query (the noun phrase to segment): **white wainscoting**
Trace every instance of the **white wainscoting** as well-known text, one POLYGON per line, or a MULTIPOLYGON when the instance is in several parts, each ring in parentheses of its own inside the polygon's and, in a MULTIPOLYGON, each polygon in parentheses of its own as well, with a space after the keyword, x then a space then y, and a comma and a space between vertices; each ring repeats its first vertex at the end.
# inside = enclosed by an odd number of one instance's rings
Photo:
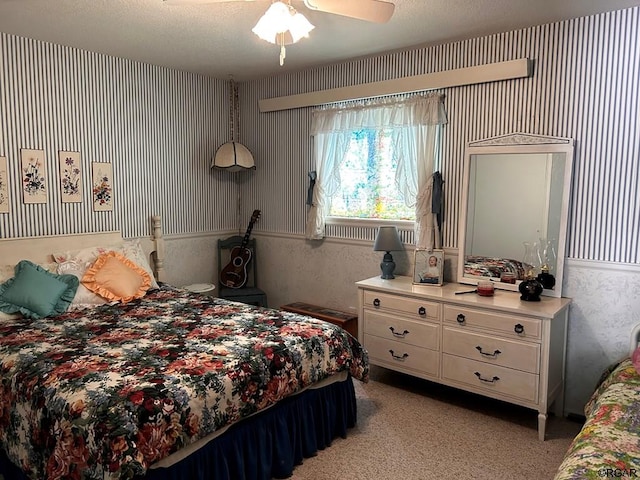
POLYGON ((596 386, 597 382, 605 368, 625 356, 628 352, 629 338, 632 328, 640 322, 640 264, 619 264, 568 259, 565 266, 563 294, 573 300, 570 312, 568 333, 565 408, 566 413, 584 414, 583 407, 596 386))

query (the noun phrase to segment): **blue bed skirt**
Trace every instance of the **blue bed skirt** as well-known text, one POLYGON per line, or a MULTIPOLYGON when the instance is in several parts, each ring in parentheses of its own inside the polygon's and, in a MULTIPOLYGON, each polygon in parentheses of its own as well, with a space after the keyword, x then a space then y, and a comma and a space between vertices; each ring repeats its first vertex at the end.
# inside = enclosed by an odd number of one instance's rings
MULTIPOLYGON (((357 413, 356 398, 352 379, 349 375, 346 381, 334 383, 320 389, 310 389, 300 394, 282 401, 264 412, 249 418, 230 428, 227 432, 173 466, 166 468, 150 469, 145 476, 135 480, 263 480, 287 478, 291 476, 295 466, 330 445, 334 438, 346 436, 348 428, 355 426, 357 413)), ((26 476, 6 458, 4 451, 0 450, 0 471, 6 480, 27 480, 26 476)))

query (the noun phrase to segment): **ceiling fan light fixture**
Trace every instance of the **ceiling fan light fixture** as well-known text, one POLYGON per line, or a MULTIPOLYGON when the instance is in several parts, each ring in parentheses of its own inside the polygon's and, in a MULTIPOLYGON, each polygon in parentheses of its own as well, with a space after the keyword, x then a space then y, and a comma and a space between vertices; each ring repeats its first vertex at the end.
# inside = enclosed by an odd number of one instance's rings
POLYGON ((282 66, 285 56, 284 45, 297 42, 301 39, 309 36, 310 31, 315 27, 308 20, 305 16, 295 10, 292 6, 281 1, 272 2, 272 4, 258 21, 252 30, 261 39, 281 46, 280 63, 282 66))
POLYGON ((309 33, 315 28, 303 14, 296 12, 292 17, 290 21, 289 27, 289 31, 292 37, 294 43, 298 42, 300 39, 309 37, 309 33))

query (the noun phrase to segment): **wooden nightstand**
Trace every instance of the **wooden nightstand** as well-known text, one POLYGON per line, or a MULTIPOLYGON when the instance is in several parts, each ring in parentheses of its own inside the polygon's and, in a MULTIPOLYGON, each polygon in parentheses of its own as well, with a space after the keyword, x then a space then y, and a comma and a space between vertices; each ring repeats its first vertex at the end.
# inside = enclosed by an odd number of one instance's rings
POLYGON ((339 326, 357 338, 357 323, 358 318, 356 314, 333 309, 301 302, 296 302, 281 306, 282 310, 306 315, 326 321, 339 326))

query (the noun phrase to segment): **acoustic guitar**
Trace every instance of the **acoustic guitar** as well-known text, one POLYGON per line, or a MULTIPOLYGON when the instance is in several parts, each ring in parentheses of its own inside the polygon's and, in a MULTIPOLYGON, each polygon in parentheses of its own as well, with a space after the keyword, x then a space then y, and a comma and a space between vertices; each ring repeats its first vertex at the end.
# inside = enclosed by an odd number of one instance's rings
POLYGON ((248 225, 247 229, 240 246, 233 247, 230 253, 230 261, 222 270, 220 274, 220 282, 225 286, 229 288, 241 288, 247 283, 247 267, 252 257, 252 251, 247 247, 253 226, 260 216, 260 210, 254 210, 248 225))

